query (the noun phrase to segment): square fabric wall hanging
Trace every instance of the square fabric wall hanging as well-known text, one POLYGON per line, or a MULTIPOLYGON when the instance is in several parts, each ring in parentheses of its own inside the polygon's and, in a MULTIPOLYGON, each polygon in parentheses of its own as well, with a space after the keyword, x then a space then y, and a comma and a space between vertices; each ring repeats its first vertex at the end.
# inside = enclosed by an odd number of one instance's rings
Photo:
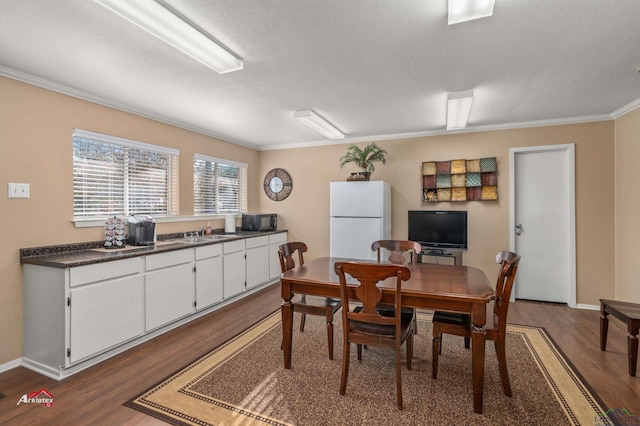
POLYGON ((496 157, 468 160, 434 161, 422 163, 423 191, 423 202, 454 201, 497 200, 497 164, 496 157))

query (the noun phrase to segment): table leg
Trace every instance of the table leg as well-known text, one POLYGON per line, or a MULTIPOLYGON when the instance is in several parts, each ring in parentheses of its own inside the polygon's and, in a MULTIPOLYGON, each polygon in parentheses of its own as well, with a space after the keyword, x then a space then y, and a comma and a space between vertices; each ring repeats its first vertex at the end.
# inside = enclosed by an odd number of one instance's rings
POLYGON ((601 351, 605 351, 606 349, 608 329, 608 312, 604 311, 604 305, 601 309, 600 328, 600 345, 601 351))
POLYGON ((638 357, 638 335, 640 332, 639 320, 636 320, 629 323, 628 328, 629 333, 628 340, 628 353, 629 359, 628 363, 629 369, 629 374, 632 376, 636 376, 637 363, 638 357))
POLYGON ((285 300, 281 305, 282 320, 283 338, 283 343, 284 365, 285 369, 290 369, 291 367, 293 321, 293 306, 290 300, 285 300))
POLYGON ((485 353, 485 348, 486 332, 484 328, 486 321, 486 307, 483 303, 482 305, 474 305, 472 315, 471 335, 472 347, 472 369, 473 381, 474 403, 474 412, 482 415, 483 407, 483 395, 484 375, 485 353))

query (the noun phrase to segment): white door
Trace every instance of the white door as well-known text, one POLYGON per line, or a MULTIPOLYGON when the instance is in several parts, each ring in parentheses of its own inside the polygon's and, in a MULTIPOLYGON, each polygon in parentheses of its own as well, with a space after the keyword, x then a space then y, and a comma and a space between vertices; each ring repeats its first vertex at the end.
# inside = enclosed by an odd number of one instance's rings
POLYGON ((576 303, 575 256, 575 179, 574 144, 522 148, 514 148, 510 150, 511 184, 510 210, 511 228, 510 232, 511 250, 522 256, 517 274, 515 288, 515 298, 542 301, 567 303, 574 308, 576 303))

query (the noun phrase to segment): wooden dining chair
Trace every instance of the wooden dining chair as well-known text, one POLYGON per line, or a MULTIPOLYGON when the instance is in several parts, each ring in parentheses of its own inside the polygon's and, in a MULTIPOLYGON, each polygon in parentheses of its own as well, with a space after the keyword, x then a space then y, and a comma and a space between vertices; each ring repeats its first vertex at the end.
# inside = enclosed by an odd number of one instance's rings
POLYGON ((336 262, 334 268, 340 279, 340 290, 343 309, 343 351, 342 370, 340 386, 340 394, 345 395, 348 376, 350 353, 350 344, 357 344, 357 359, 362 361, 362 346, 367 345, 395 349, 396 361, 397 391, 397 403, 399 409, 403 409, 402 395, 401 350, 402 343, 406 342, 407 358, 407 367, 410 371, 413 352, 413 329, 415 309, 409 314, 401 312, 401 284, 410 278, 411 274, 409 269, 403 265, 350 262, 336 262), (394 309, 394 316, 383 316, 377 311, 378 303, 382 297, 382 290, 376 285, 379 282, 392 277, 396 278, 394 290, 395 296, 394 309), (351 308, 349 304, 349 297, 346 274, 352 277, 360 283, 355 290, 355 296, 361 305, 351 308))
MULTIPOLYGON (((493 310, 493 315, 487 315, 487 323, 485 327, 487 341, 494 341, 504 393, 508 396, 512 397, 506 362, 506 328, 509 303, 518 266, 521 257, 515 253, 507 251, 501 251, 496 256, 496 262, 500 264, 500 270, 495 291, 495 298, 493 310)), ((470 315, 454 313, 435 311, 433 319, 432 375, 435 380, 437 376, 438 359, 441 352, 442 334, 451 334, 465 337, 466 340, 471 338, 471 324, 470 315)))
MULTIPOLYGON (((390 254, 387 261, 398 264, 406 264, 406 259, 404 255, 408 253, 410 257, 410 263, 411 267, 416 265, 418 256, 422 251, 422 246, 417 242, 405 240, 380 240, 372 242, 371 250, 377 252, 377 261, 380 262, 382 249, 386 249, 390 254)), ((417 334, 417 319, 414 323, 414 333, 417 334)), ((393 315, 392 307, 389 307, 391 311, 391 315, 393 315)), ((402 308, 405 310, 408 308, 402 308)))
MULTIPOLYGON (((326 321, 328 345, 329 359, 333 360, 333 350, 334 346, 333 329, 333 322, 334 314, 339 310, 342 305, 341 299, 300 294, 295 296, 292 300, 294 311, 301 313, 300 330, 303 333, 307 314, 313 315, 324 316, 326 321)), ((278 251, 281 268, 283 273, 295 267, 296 265, 294 257, 296 250, 298 254, 298 265, 304 265, 303 253, 307 251, 307 247, 305 243, 301 242, 291 242, 289 243, 281 244, 278 251)))
POLYGON ((408 252, 411 257, 410 265, 414 266, 417 262, 417 257, 423 251, 421 246, 418 242, 403 240, 380 240, 372 242, 371 250, 377 252, 377 259, 379 263, 381 260, 381 252, 383 248, 390 252, 390 256, 387 260, 392 263, 404 264, 406 260, 404 254, 408 252))

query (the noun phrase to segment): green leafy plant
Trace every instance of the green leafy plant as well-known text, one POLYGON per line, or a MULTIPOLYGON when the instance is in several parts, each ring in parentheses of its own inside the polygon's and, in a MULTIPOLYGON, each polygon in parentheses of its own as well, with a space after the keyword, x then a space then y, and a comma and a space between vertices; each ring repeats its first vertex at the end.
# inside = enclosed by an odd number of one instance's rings
POLYGON ((386 158, 387 152, 374 143, 371 143, 362 149, 353 143, 347 147, 347 153, 340 158, 340 164, 341 168, 350 163, 354 163, 363 171, 372 172, 375 170, 374 163, 379 162, 386 165, 386 158))

